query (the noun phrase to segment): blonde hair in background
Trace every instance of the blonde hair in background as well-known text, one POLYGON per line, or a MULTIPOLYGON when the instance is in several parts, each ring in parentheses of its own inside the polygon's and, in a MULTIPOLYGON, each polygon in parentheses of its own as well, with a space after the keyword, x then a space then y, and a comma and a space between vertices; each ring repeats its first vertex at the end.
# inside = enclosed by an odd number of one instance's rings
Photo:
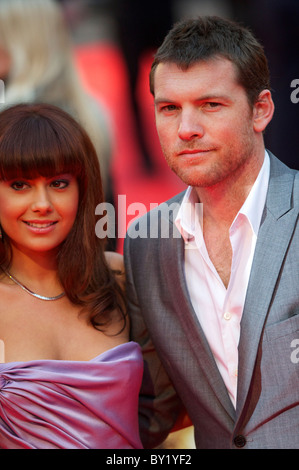
POLYGON ((5 106, 27 102, 43 102, 53 104, 60 107, 71 114, 87 131, 95 146, 101 166, 104 187, 106 183, 110 152, 110 142, 107 117, 100 109, 99 105, 86 92, 81 84, 73 58, 72 44, 68 28, 64 20, 62 8, 53 0, 0 0, 0 46, 10 55, 11 65, 8 75, 5 80, 5 106))

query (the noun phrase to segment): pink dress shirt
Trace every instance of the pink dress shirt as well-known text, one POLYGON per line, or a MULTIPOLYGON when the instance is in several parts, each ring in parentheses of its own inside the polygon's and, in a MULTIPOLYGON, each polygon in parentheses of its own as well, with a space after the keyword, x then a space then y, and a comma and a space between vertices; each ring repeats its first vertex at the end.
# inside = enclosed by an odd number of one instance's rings
POLYGON ((187 285, 194 310, 207 339, 216 362, 233 404, 236 406, 238 365, 238 345, 240 333, 240 325, 251 268, 258 232, 267 194, 270 168, 269 157, 265 151, 265 159, 259 174, 245 202, 233 221, 229 232, 233 255, 230 280, 227 290, 223 283, 209 257, 203 237, 201 221, 202 211, 202 205, 198 201, 195 190, 190 186, 186 192, 176 219, 176 224, 185 242, 185 272, 187 285), (201 295, 204 290, 205 295, 201 295))

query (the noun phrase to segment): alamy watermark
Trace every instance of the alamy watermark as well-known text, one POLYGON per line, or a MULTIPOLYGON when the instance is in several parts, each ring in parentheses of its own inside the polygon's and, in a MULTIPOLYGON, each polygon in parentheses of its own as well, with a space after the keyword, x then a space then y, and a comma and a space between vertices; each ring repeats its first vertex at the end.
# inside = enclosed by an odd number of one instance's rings
POLYGON ((297 104, 299 101, 299 79, 293 79, 291 83, 290 87, 295 89, 291 92, 290 98, 292 103, 297 104))
MULTIPOLYGON (((150 203, 149 207, 140 202, 134 202, 128 205, 126 195, 118 195, 116 208, 110 203, 105 202, 98 204, 94 213, 100 217, 96 224, 95 231, 98 238, 117 238, 121 239, 127 236, 130 238, 180 238, 181 234, 175 225, 175 220, 182 203, 174 202, 170 204, 164 203, 160 204, 156 203, 150 203), (140 223, 136 220, 148 213, 148 218, 146 223, 140 223)), ((201 225, 202 215, 202 203, 198 203, 192 204, 188 202, 184 204, 184 213, 188 220, 191 227, 195 227, 199 222, 201 225)))
POLYGON ((295 339, 291 342, 291 349, 293 349, 293 351, 291 353, 291 362, 294 364, 298 364, 299 362, 299 338, 295 339))

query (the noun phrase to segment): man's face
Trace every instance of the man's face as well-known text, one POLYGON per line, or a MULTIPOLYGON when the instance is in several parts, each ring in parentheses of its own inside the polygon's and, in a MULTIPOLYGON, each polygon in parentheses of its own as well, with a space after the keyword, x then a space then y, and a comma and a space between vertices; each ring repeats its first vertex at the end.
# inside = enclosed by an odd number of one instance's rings
POLYGON ((256 166, 257 160, 261 158, 261 152, 257 150, 257 134, 254 123, 254 113, 255 109, 250 107, 245 90, 237 81, 235 65, 227 59, 218 57, 197 63, 184 71, 173 63, 160 63, 155 72, 155 106, 156 124, 161 146, 169 166, 186 184, 198 187, 213 186, 243 171, 250 172, 250 161, 256 166))

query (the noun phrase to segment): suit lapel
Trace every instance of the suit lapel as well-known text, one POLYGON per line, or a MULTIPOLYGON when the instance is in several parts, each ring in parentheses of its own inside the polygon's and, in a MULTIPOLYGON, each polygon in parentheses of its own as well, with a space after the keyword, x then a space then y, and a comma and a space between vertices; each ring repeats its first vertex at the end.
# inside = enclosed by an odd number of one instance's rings
MULTIPOLYGON (((192 305, 188 290, 184 273, 184 240, 180 237, 170 237, 170 239, 161 239, 161 268, 164 273, 164 279, 168 286, 168 291, 172 293, 173 299, 173 304, 175 305, 176 313, 180 320, 182 329, 186 332, 186 336, 190 345, 195 352, 195 356, 200 358, 200 362, 205 365, 204 370, 206 374, 206 379, 210 384, 217 398, 234 421, 235 417, 235 410, 229 397, 228 393, 209 346, 192 305)), ((177 230, 173 223, 175 232, 177 230)), ((170 220, 171 224, 174 220, 170 220)))
POLYGON ((292 208, 292 193, 294 182, 294 174, 270 154, 271 162, 269 188, 266 203, 258 237, 241 323, 241 330, 239 346, 239 363, 237 409, 237 415, 241 413, 248 393, 257 356, 259 345, 275 287, 280 271, 295 225, 298 215, 298 209, 292 208))
MULTIPOLYGON (((214 391, 218 400, 233 420, 242 412, 248 393, 257 356, 258 348, 271 301, 284 257, 291 238, 298 215, 298 208, 292 209, 292 193, 294 182, 294 173, 287 168, 269 152, 271 161, 269 186, 266 204, 260 228, 242 317, 239 347, 239 365, 237 407, 235 411, 204 334, 199 323, 190 299, 184 273, 184 243, 181 237, 170 237, 170 239, 160 239, 161 247, 161 266, 168 289, 172 294, 177 316, 180 320, 182 328, 186 333, 190 345, 200 359, 202 364, 205 364, 206 378, 214 391)), ((181 202, 183 196, 181 194, 175 201, 181 202)), ((173 224, 173 220, 169 220, 173 224)))

